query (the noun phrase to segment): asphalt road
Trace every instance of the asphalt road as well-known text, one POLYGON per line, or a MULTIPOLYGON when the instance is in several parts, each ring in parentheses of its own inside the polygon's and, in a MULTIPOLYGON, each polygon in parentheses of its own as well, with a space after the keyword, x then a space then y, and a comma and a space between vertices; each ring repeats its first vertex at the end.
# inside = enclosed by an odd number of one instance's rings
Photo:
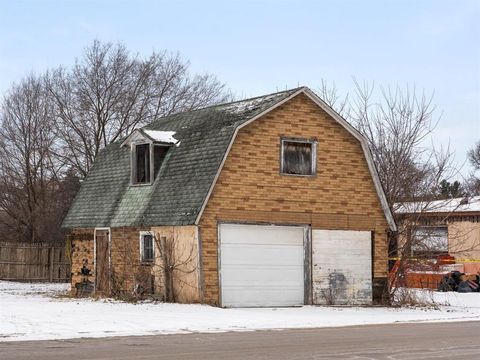
POLYGON ((454 322, 448 323, 379 325, 336 328, 310 329, 271 331, 216 333, 208 334, 168 335, 51 341, 21 342, 0 343, 0 359, 46 359, 50 360, 97 359, 194 359, 198 360, 205 359, 278 359, 386 359, 390 360, 403 359, 480 359, 480 322, 454 322))

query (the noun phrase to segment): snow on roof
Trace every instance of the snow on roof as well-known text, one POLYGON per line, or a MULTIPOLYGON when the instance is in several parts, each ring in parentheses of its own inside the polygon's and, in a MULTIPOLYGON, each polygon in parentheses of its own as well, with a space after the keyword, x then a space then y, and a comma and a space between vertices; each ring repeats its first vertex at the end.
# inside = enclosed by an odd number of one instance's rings
POLYGON ((234 113, 241 113, 256 110, 258 107, 266 102, 274 100, 280 96, 277 92, 273 94, 267 95, 250 99, 237 101, 225 104, 220 106, 223 110, 234 113))
POLYGON ((176 131, 168 131, 150 130, 142 129, 143 132, 153 140, 159 142, 175 144, 178 140, 174 138, 175 132, 176 131))
POLYGON ((456 198, 426 202, 413 202, 399 203, 395 204, 395 212, 399 214, 418 213, 422 212, 433 213, 450 213, 473 212, 480 212, 480 196, 474 196, 476 197, 464 198, 456 198))

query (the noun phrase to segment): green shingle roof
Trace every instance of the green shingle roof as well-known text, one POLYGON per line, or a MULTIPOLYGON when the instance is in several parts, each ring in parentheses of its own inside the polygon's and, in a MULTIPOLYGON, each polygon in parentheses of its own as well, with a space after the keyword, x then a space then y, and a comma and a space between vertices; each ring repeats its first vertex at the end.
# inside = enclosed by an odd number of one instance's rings
POLYGON ((122 146, 122 140, 112 143, 101 151, 83 183, 63 223, 63 228, 174 225, 187 225, 194 224, 201 209, 237 127, 297 92, 299 88, 263 96, 209 107, 198 110, 176 114, 161 118, 148 125, 143 129, 167 131, 175 131, 174 137, 180 142, 170 147, 159 173, 151 186, 130 186, 130 146, 122 146))

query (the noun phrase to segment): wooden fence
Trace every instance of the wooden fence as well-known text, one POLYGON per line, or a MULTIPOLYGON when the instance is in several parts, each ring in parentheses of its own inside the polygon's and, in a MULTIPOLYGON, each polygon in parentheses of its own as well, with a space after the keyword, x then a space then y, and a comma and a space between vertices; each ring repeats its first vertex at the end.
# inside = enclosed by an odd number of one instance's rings
POLYGON ((52 246, 51 244, 39 243, 0 242, 0 280, 20 281, 29 282, 68 282, 70 278, 70 261, 65 246, 52 246))

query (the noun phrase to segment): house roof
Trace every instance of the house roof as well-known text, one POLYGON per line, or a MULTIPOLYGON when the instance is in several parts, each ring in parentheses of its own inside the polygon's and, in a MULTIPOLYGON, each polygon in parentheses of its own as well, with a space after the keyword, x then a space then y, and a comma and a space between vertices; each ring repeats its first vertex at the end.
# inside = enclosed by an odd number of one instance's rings
POLYGON ((141 129, 140 133, 153 140, 158 137, 171 143, 175 143, 168 152, 158 175, 151 186, 130 186, 130 146, 122 146, 128 138, 111 144, 101 151, 83 183, 62 225, 66 228, 171 225, 186 225, 197 224, 206 205, 238 130, 301 93, 308 96, 339 122, 361 142, 380 200, 391 229, 396 231, 396 226, 384 195, 366 140, 350 125, 312 92, 308 88, 302 87, 257 97, 208 107, 193 111, 175 114, 157 120, 141 129))
POLYGON ((261 113, 296 92, 299 89, 285 91, 240 101, 208 107, 198 110, 175 114, 157 120, 142 129, 143 133, 150 137, 167 132, 178 141, 168 152, 161 169, 152 186, 130 186, 130 147, 121 146, 124 140, 113 143, 106 147, 99 153, 62 225, 67 228, 86 227, 157 225, 185 225, 194 223, 212 184, 237 126, 261 113))
POLYGON ((394 211, 399 214, 416 214, 420 213, 433 214, 439 213, 446 214, 444 213, 458 214, 467 213, 480 212, 480 195, 468 198, 465 197, 431 201, 427 202, 408 202, 396 204, 395 208, 398 210, 394 211))

